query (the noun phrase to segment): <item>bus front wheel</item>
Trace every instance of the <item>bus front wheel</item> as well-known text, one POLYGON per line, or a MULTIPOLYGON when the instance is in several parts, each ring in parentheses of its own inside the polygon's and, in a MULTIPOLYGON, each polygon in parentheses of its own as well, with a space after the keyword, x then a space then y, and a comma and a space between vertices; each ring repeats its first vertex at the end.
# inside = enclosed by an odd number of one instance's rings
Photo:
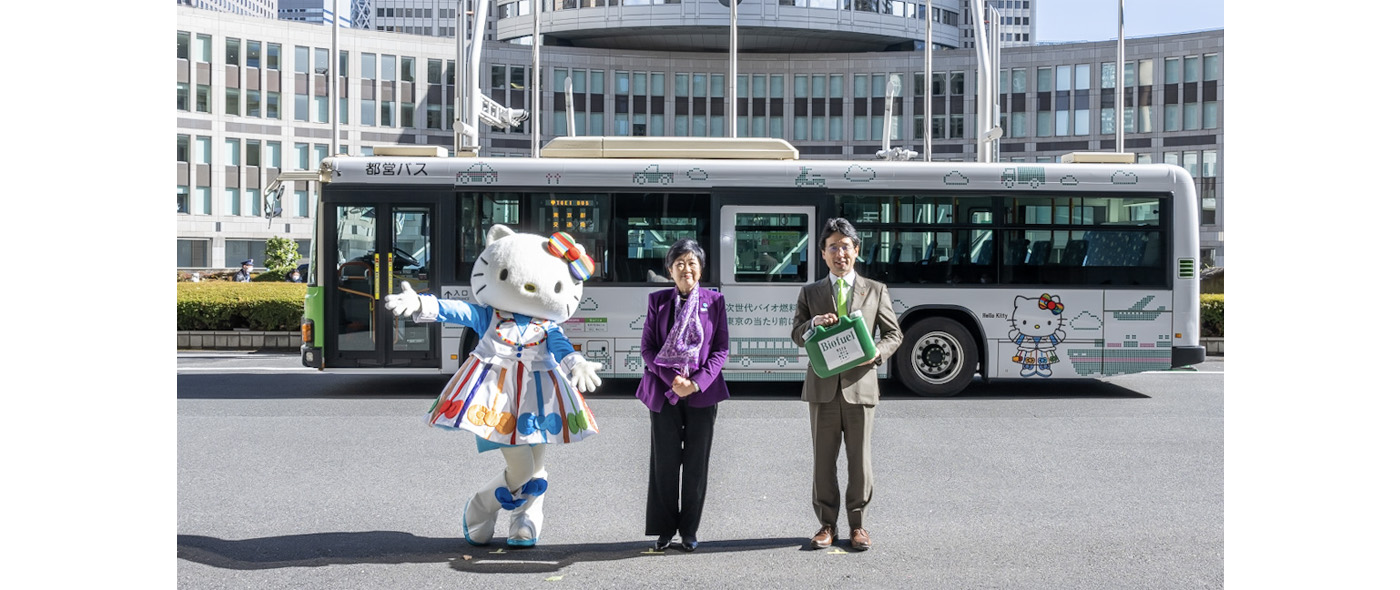
POLYGON ((904 340, 897 354, 897 374, 902 384, 918 395, 940 397, 953 396, 962 391, 972 380, 978 363, 978 352, 972 336, 964 326, 953 319, 942 317, 930 317, 916 322, 906 331, 904 340))

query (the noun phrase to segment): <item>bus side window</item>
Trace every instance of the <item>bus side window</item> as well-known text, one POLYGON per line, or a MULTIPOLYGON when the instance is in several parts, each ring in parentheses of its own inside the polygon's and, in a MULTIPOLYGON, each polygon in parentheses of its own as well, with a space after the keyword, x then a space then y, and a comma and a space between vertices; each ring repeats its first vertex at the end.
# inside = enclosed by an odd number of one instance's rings
POLYGON ((1029 252, 1026 259, 1026 264, 1036 266, 1042 266, 1047 263, 1050 249, 1050 242, 1042 240, 1031 243, 1029 248, 1029 252))

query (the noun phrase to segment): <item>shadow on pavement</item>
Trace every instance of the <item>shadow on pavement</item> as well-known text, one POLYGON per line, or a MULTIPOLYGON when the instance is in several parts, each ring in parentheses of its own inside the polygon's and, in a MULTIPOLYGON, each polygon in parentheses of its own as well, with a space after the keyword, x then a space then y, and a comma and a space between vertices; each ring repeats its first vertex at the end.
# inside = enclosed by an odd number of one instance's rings
MULTIPOLYGON (((324 533, 232 540, 196 535, 177 535, 177 558, 223 569, 250 570, 354 564, 445 563, 459 571, 478 573, 540 573, 557 572, 574 563, 610 561, 635 558, 683 557, 689 555, 676 549, 660 552, 650 550, 650 538, 627 542, 554 545, 544 544, 529 549, 507 549, 499 537, 488 547, 475 547, 458 538, 427 538, 396 531, 368 531, 364 532, 324 533)), ((805 550, 808 538, 788 538, 703 541, 696 554, 777 549, 805 550)))
POLYGON ((225 374, 179 374, 177 378, 177 399, 290 399, 383 398, 418 397, 428 399, 435 397, 447 383, 450 375, 356 375, 310 374, 283 375, 267 374, 245 374, 233 376, 225 374))
POLYGON ((989 382, 977 377, 964 390, 954 397, 921 397, 895 381, 882 381, 881 400, 902 399, 924 399, 932 401, 1053 399, 1100 399, 1104 398, 1147 399, 1151 397, 1113 383, 1096 379, 1077 379, 1049 381, 1002 379, 989 382))

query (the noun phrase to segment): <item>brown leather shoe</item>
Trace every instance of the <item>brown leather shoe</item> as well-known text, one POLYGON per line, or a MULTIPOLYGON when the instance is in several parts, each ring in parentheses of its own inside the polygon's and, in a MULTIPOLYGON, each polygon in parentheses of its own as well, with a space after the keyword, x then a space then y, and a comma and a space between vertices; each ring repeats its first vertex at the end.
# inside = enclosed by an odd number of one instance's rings
POLYGON ((856 528, 851 531, 850 541, 852 550, 862 551, 870 549, 872 545, 867 531, 862 528, 856 528))
POLYGON ((836 540, 835 530, 833 526, 825 525, 811 538, 810 547, 813 549, 822 549, 831 546, 836 540))

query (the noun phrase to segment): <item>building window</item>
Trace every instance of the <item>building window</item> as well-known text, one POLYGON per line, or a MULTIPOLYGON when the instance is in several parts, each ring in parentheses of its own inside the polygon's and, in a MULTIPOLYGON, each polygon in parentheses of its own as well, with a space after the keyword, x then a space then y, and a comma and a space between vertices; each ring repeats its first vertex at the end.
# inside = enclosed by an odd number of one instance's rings
POLYGON ((177 134, 177 162, 189 163, 190 159, 190 139, 188 135, 181 134, 177 134))
POLYGON ((225 166, 236 167, 240 165, 240 140, 236 138, 229 138, 225 140, 225 166))
POLYGON ((241 40, 237 38, 226 38, 225 58, 224 63, 227 65, 234 65, 236 66, 240 64, 241 40))
POLYGON ((323 75, 329 75, 329 66, 330 56, 329 49, 325 48, 315 48, 314 55, 315 62, 314 65, 316 74, 323 75))
POLYGON ((260 68, 262 59, 261 43, 258 41, 250 40, 247 42, 246 61, 247 68, 260 68))
POLYGON ((361 98, 361 110, 360 124, 363 125, 373 126, 375 123, 375 102, 373 98, 361 98))
POLYGON ((1204 81, 1215 81, 1219 80, 1220 73, 1219 54, 1208 54, 1203 56, 1204 81))
POLYGON ((414 57, 401 57, 400 78, 401 81, 411 83, 416 81, 416 66, 414 57))
POLYGON ((194 197, 192 204, 193 209, 191 214, 198 215, 211 215, 213 210, 212 205, 212 192, 210 187, 196 187, 194 197))
POLYGON ((194 164, 210 165, 212 158, 212 141, 210 137, 204 136, 197 136, 195 139, 195 147, 193 155, 195 159, 194 164))
POLYGON ((189 99, 189 85, 186 83, 181 83, 177 82, 177 109, 181 111, 189 111, 189 99))
POLYGON ((309 144, 303 143, 295 143, 294 146, 295 169, 300 170, 306 170, 310 169, 310 148, 309 144))
POLYGON ((184 214, 190 214, 190 198, 188 186, 177 185, 177 213, 184 214))
POLYGON ((392 55, 380 55, 380 78, 382 81, 391 82, 395 81, 395 60, 396 56, 392 55))
POLYGON ((275 92, 269 91, 266 95, 266 110, 265 114, 266 118, 277 119, 281 119, 280 108, 280 92, 275 92))
POLYGON ((329 122, 329 96, 318 95, 312 97, 312 105, 314 108, 313 112, 314 116, 312 122, 325 123, 329 122))
POLYGON ((194 106, 196 112, 211 113, 211 108, 210 85, 196 84, 195 102, 194 106))
POLYGON ((239 89, 235 88, 226 88, 225 114, 230 115, 237 116, 241 115, 241 98, 239 89))
POLYGON ((177 59, 184 59, 188 60, 190 56, 190 33, 182 31, 177 31, 177 59))
POLYGON ((376 55, 372 53, 361 53, 360 75, 362 79, 370 80, 374 80, 376 71, 375 64, 375 59, 376 55))
POLYGON ((228 268, 239 268, 243 260, 254 259, 254 266, 262 266, 266 259, 266 240, 243 240, 227 239, 225 243, 225 255, 224 266, 228 268))
POLYGON ((282 163, 281 142, 269 141, 266 147, 266 159, 265 163, 266 167, 276 169, 282 168, 282 163))
POLYGON ((1164 61, 1164 84, 1179 84, 1181 81, 1181 60, 1178 58, 1166 58, 1164 61))
POLYGON ((428 59, 427 62, 428 71, 427 76, 427 82, 430 84, 442 84, 442 60, 438 59, 428 59))
POLYGON ((267 45, 266 66, 268 70, 280 70, 280 55, 281 45, 276 43, 268 43, 267 45))
POLYGON ((444 122, 442 114, 442 105, 438 104, 428 103, 426 113, 426 126, 430 129, 442 129, 444 122))
POLYGON ((245 141, 246 154, 245 161, 245 165, 255 167, 261 166, 261 141, 249 139, 245 141))
POLYGON ((1138 61, 1137 72, 1138 86, 1149 86, 1153 84, 1154 64, 1152 58, 1138 61))
POLYGON ((246 90, 246 109, 245 114, 249 117, 261 117, 261 95, 259 91, 253 90, 246 90))
POLYGON ((238 188, 226 188, 225 193, 225 200, 224 215, 229 216, 237 216, 241 215, 241 200, 240 193, 238 188))
POLYGON ((1184 81, 1188 83, 1200 81, 1201 74, 1200 67, 1200 58, 1197 56, 1189 56, 1184 59, 1184 81))
POLYGON ((303 46, 294 46, 294 73, 299 74, 306 74, 310 73, 310 48, 303 46))
POLYGON ((196 61, 202 63, 210 63, 212 59, 212 38, 208 35, 196 35, 195 44, 194 48, 196 61))
POLYGON ((184 268, 209 268, 209 239, 177 239, 177 267, 184 268))

